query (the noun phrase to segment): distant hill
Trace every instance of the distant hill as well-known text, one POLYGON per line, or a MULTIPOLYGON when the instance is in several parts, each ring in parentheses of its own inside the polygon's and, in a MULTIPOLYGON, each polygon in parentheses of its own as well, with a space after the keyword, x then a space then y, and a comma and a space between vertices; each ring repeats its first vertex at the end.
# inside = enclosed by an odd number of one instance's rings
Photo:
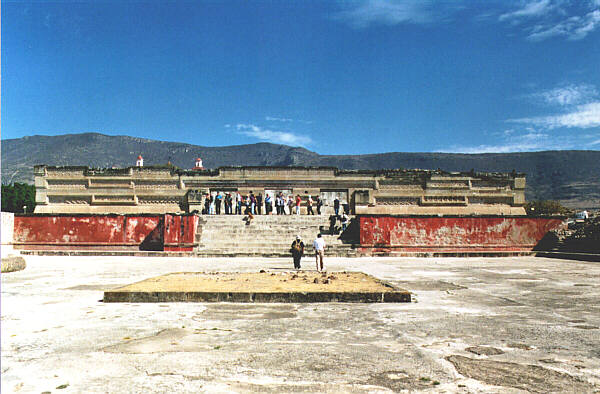
POLYGON ((332 166, 345 169, 413 168, 459 171, 509 172, 513 170, 527 174, 527 200, 546 199, 558 200, 568 206, 578 208, 600 208, 600 151, 554 151, 488 154, 406 153, 399 152, 362 155, 321 155, 303 148, 266 143, 220 147, 207 147, 181 143, 158 141, 126 136, 111 136, 95 133, 86 133, 55 136, 34 136, 3 140, 1 148, 2 183, 33 182, 33 164, 62 165, 81 165, 93 167, 125 167, 134 165, 138 155, 143 155, 146 165, 171 163, 182 168, 192 168, 196 157, 202 157, 205 167, 213 168, 236 165, 260 166, 264 165, 283 166, 301 165, 308 166, 332 166))

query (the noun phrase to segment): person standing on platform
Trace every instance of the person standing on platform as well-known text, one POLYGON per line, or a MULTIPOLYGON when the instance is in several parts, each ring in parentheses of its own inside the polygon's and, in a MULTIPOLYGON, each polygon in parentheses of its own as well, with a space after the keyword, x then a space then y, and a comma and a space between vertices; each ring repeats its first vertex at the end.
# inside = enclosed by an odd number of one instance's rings
POLYGON ((221 211, 222 196, 220 192, 219 191, 215 197, 215 211, 217 215, 220 215, 221 211))
POLYGON ((300 196, 298 194, 296 197, 296 215, 300 215, 300 209, 301 201, 302 201, 300 196))
POLYGON ((336 196, 334 200, 334 207, 335 215, 337 216, 339 215, 340 201, 338 197, 336 196))
POLYGON ((316 200, 317 214, 320 215, 321 215, 321 208, 323 204, 323 203, 322 199, 318 196, 316 196, 316 200))
POLYGON ((240 193, 238 192, 236 192, 236 209, 235 213, 239 215, 241 215, 242 211, 242 197, 240 193))
POLYGON ((265 213, 266 215, 270 215, 272 210, 272 200, 269 194, 266 194, 265 199, 265 213))
POLYGON ((324 264, 323 260, 324 256, 324 251, 326 246, 321 234, 319 233, 313 243, 313 247, 315 251, 316 265, 317 272, 318 271, 325 271, 324 270, 324 264), (320 270, 319 269, 319 261, 320 263, 320 270))
POLYGON ((261 215, 262 214, 262 210, 263 198, 262 193, 259 193, 257 197, 256 195, 256 206, 257 214, 261 215))
POLYGON ((253 215, 256 213, 256 202, 257 204, 256 198, 253 192, 251 190, 250 193, 249 198, 250 202, 251 212, 253 215))
POLYGON ((293 214, 294 200, 292 195, 289 195, 287 200, 286 203, 287 206, 289 211, 289 215, 291 215, 293 214))
POLYGON ((280 207, 280 213, 281 215, 285 215, 285 199, 282 192, 281 191, 279 195, 280 207))
POLYGON ((210 195, 208 194, 206 194, 204 198, 204 207, 203 214, 209 215, 210 213, 210 195))
POLYGON ((225 206, 225 214, 227 215, 231 214, 231 201, 232 201, 230 193, 226 193, 225 196, 224 202, 225 206))
POLYGON ((311 196, 312 195, 308 195, 307 204, 307 215, 314 215, 313 208, 312 209, 313 205, 314 202, 311 196))
POLYGON ((291 246, 291 251, 293 259, 295 269, 301 269, 301 259, 303 255, 304 251, 304 244, 301 239, 300 235, 297 235, 296 239, 293 242, 291 246))

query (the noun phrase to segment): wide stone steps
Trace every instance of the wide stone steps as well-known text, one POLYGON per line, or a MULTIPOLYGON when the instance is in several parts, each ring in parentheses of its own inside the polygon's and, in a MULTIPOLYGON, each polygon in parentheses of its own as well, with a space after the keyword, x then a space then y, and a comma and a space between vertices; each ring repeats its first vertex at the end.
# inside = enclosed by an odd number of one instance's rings
MULTIPOLYGON (((284 251, 278 250, 270 250, 270 249, 258 251, 219 249, 212 249, 208 250, 199 250, 194 253, 195 256, 202 257, 291 257, 291 255, 288 248, 284 251)), ((327 249, 325 253, 325 257, 356 257, 357 253, 355 249, 349 248, 342 250, 331 250, 327 249)), ((306 251, 303 259, 308 258, 314 259, 314 251, 306 251)))
MULTIPOLYGON (((198 244, 196 252, 197 256, 210 257, 222 256, 231 257, 245 256, 266 257, 289 257, 291 244, 297 235, 301 236, 305 244, 306 257, 313 255, 312 243, 321 228, 329 229, 329 217, 324 215, 319 216, 293 215, 256 215, 248 226, 243 219, 244 215, 212 215, 200 217, 196 240, 198 244)), ((323 235, 326 245, 326 256, 356 256, 356 251, 351 244, 344 244, 337 235, 323 235)))

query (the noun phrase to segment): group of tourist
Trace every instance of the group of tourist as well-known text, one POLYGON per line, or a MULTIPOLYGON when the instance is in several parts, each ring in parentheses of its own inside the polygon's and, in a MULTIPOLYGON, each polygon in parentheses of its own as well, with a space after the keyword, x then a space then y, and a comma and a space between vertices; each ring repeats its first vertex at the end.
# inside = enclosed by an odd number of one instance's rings
MULTIPOLYGON (((218 215, 222 214, 221 207, 224 206, 224 214, 229 215, 235 214, 239 215, 243 214, 262 215, 264 205, 264 214, 268 215, 273 214, 273 206, 277 215, 291 215, 295 212, 296 215, 300 215, 303 200, 300 195, 296 195, 295 199, 291 194, 286 198, 282 192, 277 193, 273 198, 270 194, 266 194, 263 201, 262 193, 255 195, 251 190, 248 195, 242 195, 238 192, 221 194, 223 193, 219 192, 215 195, 208 193, 204 196, 204 207, 201 214, 218 215)), ((307 196, 305 203, 307 211, 307 215, 315 215, 313 208, 315 206, 317 215, 321 215, 321 211, 323 204, 323 200, 317 195, 314 200, 311 195, 307 196)), ((339 209, 340 203, 337 197, 334 202, 334 208, 336 211, 336 216, 339 209)))

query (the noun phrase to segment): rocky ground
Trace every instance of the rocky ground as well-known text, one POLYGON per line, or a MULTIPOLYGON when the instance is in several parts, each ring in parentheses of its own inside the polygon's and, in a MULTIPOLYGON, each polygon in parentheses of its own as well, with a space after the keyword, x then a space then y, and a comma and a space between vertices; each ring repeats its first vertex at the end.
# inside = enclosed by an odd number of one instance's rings
POLYGON ((171 272, 202 271, 256 272, 261 269, 278 272, 292 269, 291 259, 209 259, 114 257, 50 257, 28 256, 26 270, 2 275, 1 302, 1 392, 338 392, 379 393, 403 391, 469 393, 566 392, 583 393, 600 392, 600 264, 530 257, 506 258, 382 258, 326 259, 326 268, 331 271, 361 271, 413 292, 412 303, 384 304, 319 303, 307 304, 165 303, 149 304, 101 302, 103 291, 171 272))

